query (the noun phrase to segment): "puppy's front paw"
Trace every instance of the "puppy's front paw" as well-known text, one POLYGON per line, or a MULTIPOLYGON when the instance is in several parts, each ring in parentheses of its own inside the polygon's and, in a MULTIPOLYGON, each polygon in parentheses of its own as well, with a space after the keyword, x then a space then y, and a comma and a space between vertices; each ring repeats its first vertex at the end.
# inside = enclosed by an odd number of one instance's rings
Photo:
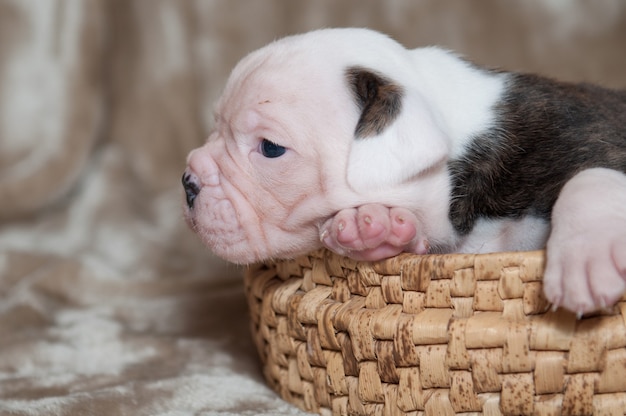
POLYGON ((565 185, 553 209, 552 231, 547 244, 547 262, 544 280, 544 287, 546 298, 556 306, 561 306, 574 312, 580 316, 584 313, 611 306, 621 298, 626 288, 626 175, 612 170, 604 169, 589 169, 578 174, 565 185))
POLYGON ((321 226, 320 239, 326 247, 339 254, 348 256, 356 260, 376 261, 396 255, 404 251, 419 253, 424 253, 428 250, 426 240, 419 233, 419 222, 412 212, 403 208, 390 208, 377 204, 367 204, 356 208, 344 209, 328 220, 321 226))
MULTIPOLYGON (((544 280, 545 296, 554 306, 561 306, 580 315, 595 310, 611 306, 621 298, 626 288, 626 239, 622 236, 615 235, 614 230, 606 229, 591 233, 586 233, 569 240, 557 235, 552 236, 547 246, 548 260, 544 280)), ((626 227, 626 222, 621 225, 626 227)))

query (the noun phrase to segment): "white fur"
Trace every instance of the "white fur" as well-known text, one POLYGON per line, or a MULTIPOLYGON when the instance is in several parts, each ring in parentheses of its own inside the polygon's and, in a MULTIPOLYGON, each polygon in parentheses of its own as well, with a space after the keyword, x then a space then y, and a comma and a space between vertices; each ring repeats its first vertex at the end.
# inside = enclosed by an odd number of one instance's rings
POLYGON ((545 244, 550 230, 550 226, 548 222, 542 219, 530 216, 517 219, 481 219, 476 223, 472 232, 465 238, 460 241, 455 251, 462 253, 483 253, 503 251, 532 250, 542 248, 545 244))
POLYGON ((436 116, 443 131, 453 144, 451 150, 450 157, 455 158, 464 152, 466 143, 475 135, 493 126, 495 115, 493 111, 493 105, 502 97, 508 75, 503 73, 490 73, 477 69, 451 52, 436 47, 415 49, 413 52, 416 72, 416 77, 419 81, 418 90, 425 99, 436 116))
POLYGON ((364 192, 373 188, 382 188, 403 183, 446 160, 450 151, 451 144, 448 138, 437 125, 427 105, 418 94, 410 94, 403 98, 402 111, 398 119, 379 136, 354 141, 349 155, 348 172, 348 183, 359 192, 364 192))
POLYGON ((493 126, 495 116, 492 107, 500 98, 504 89, 507 75, 480 71, 450 52, 434 47, 406 51, 410 56, 409 71, 386 72, 390 69, 383 60, 372 62, 367 67, 379 71, 406 90, 399 119, 379 136, 355 141, 351 150, 348 175, 348 182, 358 190, 393 185, 403 182, 452 157, 458 157, 463 153, 468 142, 473 136, 493 126))

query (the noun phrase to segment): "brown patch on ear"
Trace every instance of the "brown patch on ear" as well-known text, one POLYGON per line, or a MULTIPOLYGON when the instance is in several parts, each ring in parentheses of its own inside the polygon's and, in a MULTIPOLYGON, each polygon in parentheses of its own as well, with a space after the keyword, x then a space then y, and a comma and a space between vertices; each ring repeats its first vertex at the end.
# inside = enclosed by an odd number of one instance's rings
POLYGON ((352 67, 347 69, 346 74, 348 82, 351 87, 360 109, 361 109, 361 114, 355 130, 355 136, 358 138, 364 138, 374 136, 379 134, 392 123, 400 112, 403 89, 386 78, 370 70, 358 67, 352 67))

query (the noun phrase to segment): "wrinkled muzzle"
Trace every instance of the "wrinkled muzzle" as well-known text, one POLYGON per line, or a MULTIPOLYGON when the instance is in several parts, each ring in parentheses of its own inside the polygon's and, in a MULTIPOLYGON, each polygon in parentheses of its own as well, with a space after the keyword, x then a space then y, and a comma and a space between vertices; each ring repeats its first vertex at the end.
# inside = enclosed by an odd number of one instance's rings
POLYGON ((184 191, 184 217, 189 226, 214 253, 227 260, 237 263, 250 263, 264 256, 266 249, 263 233, 258 216, 248 200, 252 185, 246 184, 244 175, 236 175, 236 166, 223 150, 219 143, 210 142, 190 153, 187 167, 181 179, 184 191), (230 171, 230 175, 223 175, 224 170, 230 171))

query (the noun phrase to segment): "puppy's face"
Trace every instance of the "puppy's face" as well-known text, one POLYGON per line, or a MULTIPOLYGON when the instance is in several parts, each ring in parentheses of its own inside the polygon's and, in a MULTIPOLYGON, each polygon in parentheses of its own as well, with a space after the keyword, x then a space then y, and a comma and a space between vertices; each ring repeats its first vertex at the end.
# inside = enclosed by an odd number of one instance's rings
MULTIPOLYGON (((361 45, 386 50, 385 46, 391 46, 393 56, 406 50, 384 36, 367 32, 355 37, 350 30, 330 30, 284 39, 253 53, 240 62, 233 71, 216 109, 215 127, 206 144, 190 153, 185 175, 193 192, 185 210, 186 221, 218 256, 237 263, 248 263, 269 258, 286 258, 320 247, 318 225, 338 210, 368 202, 384 202, 392 187, 415 173, 389 160, 389 154, 402 153, 401 149, 385 150, 396 145, 384 135, 398 136, 391 126, 398 125, 407 102, 405 87, 364 63, 353 45, 355 41, 361 45)), ((424 157, 428 166, 443 157, 428 150, 424 157)), ((426 110, 416 119, 432 124, 426 110)))

